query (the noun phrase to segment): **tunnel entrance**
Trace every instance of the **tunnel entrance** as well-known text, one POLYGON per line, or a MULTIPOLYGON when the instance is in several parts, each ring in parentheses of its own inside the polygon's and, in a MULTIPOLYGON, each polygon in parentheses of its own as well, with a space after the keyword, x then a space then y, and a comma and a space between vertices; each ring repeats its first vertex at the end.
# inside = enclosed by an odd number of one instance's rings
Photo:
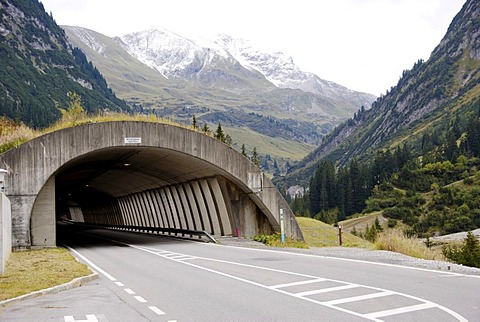
POLYGON ((256 234, 280 231, 280 213, 284 214, 285 235, 299 239, 303 237, 293 214, 284 198, 260 169, 241 154, 218 140, 190 129, 161 123, 130 121, 115 122, 93 123, 67 128, 38 137, 0 155, 0 165, 7 170, 5 195, 10 199, 12 207, 12 244, 14 248, 37 246, 55 246, 55 231, 56 221, 62 218, 100 224, 159 227, 185 229, 203 229, 214 235, 251 237, 256 234))
MULTIPOLYGON (((223 171, 200 159, 189 157, 175 151, 157 148, 137 147, 133 148, 117 147, 94 151, 70 161, 61 167, 55 176, 56 221, 65 220, 112 227, 119 229, 127 227, 133 231, 137 227, 165 228, 168 235, 175 235, 174 230, 204 231, 215 236, 248 236, 260 233, 269 234, 273 232, 272 226, 253 202, 236 186, 226 178, 223 171)), ((163 231, 151 229, 159 234, 163 231)))

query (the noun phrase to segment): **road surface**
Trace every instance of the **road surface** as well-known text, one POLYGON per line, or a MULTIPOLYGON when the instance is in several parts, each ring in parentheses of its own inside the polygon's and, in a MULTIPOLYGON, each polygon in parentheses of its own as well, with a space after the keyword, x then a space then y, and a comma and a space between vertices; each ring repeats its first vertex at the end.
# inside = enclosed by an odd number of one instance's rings
POLYGON ((79 288, 22 302, 6 308, 0 316, 0 321, 247 321, 480 321, 480 277, 365 262, 289 253, 279 251, 226 246, 152 236, 120 232, 95 230, 73 236, 68 243, 73 253, 100 274, 99 279, 79 288))

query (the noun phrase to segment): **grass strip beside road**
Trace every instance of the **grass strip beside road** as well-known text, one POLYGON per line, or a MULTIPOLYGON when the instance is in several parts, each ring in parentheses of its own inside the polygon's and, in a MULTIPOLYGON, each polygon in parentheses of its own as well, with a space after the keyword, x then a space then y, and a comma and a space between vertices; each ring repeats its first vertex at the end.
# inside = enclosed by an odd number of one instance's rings
POLYGON ((64 248, 49 248, 46 249, 12 252, 7 263, 4 274, 0 275, 0 301, 16 297, 33 292, 69 282, 76 278, 89 275, 92 273, 87 266, 79 262, 64 248))

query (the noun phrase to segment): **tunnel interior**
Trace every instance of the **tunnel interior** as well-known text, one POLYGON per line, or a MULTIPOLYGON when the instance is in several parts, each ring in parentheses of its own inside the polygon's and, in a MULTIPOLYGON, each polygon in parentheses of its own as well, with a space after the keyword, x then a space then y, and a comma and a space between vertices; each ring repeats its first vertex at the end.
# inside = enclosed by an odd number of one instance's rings
MULTIPOLYGON (((249 196, 249 192, 235 182, 234 178, 223 170, 201 159, 186 155, 180 152, 166 149, 149 147, 129 147, 121 146, 93 151, 78 157, 64 164, 55 174, 55 210, 57 223, 63 219, 100 225, 107 225, 119 227, 152 227, 198 231, 202 230, 216 236, 242 236, 273 232, 272 225, 249 196)), ((61 235, 58 230, 62 226, 57 224, 57 236, 61 235)))

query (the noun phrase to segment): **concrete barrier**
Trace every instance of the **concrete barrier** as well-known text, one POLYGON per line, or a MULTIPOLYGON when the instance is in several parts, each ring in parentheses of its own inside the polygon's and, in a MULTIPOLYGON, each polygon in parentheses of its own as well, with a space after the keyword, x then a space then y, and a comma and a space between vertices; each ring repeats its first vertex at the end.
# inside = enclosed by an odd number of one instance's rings
POLYGON ((0 274, 4 274, 6 264, 12 249, 12 230, 11 211, 11 207, 9 199, 1 192, 0 193, 0 245, 0 274))

